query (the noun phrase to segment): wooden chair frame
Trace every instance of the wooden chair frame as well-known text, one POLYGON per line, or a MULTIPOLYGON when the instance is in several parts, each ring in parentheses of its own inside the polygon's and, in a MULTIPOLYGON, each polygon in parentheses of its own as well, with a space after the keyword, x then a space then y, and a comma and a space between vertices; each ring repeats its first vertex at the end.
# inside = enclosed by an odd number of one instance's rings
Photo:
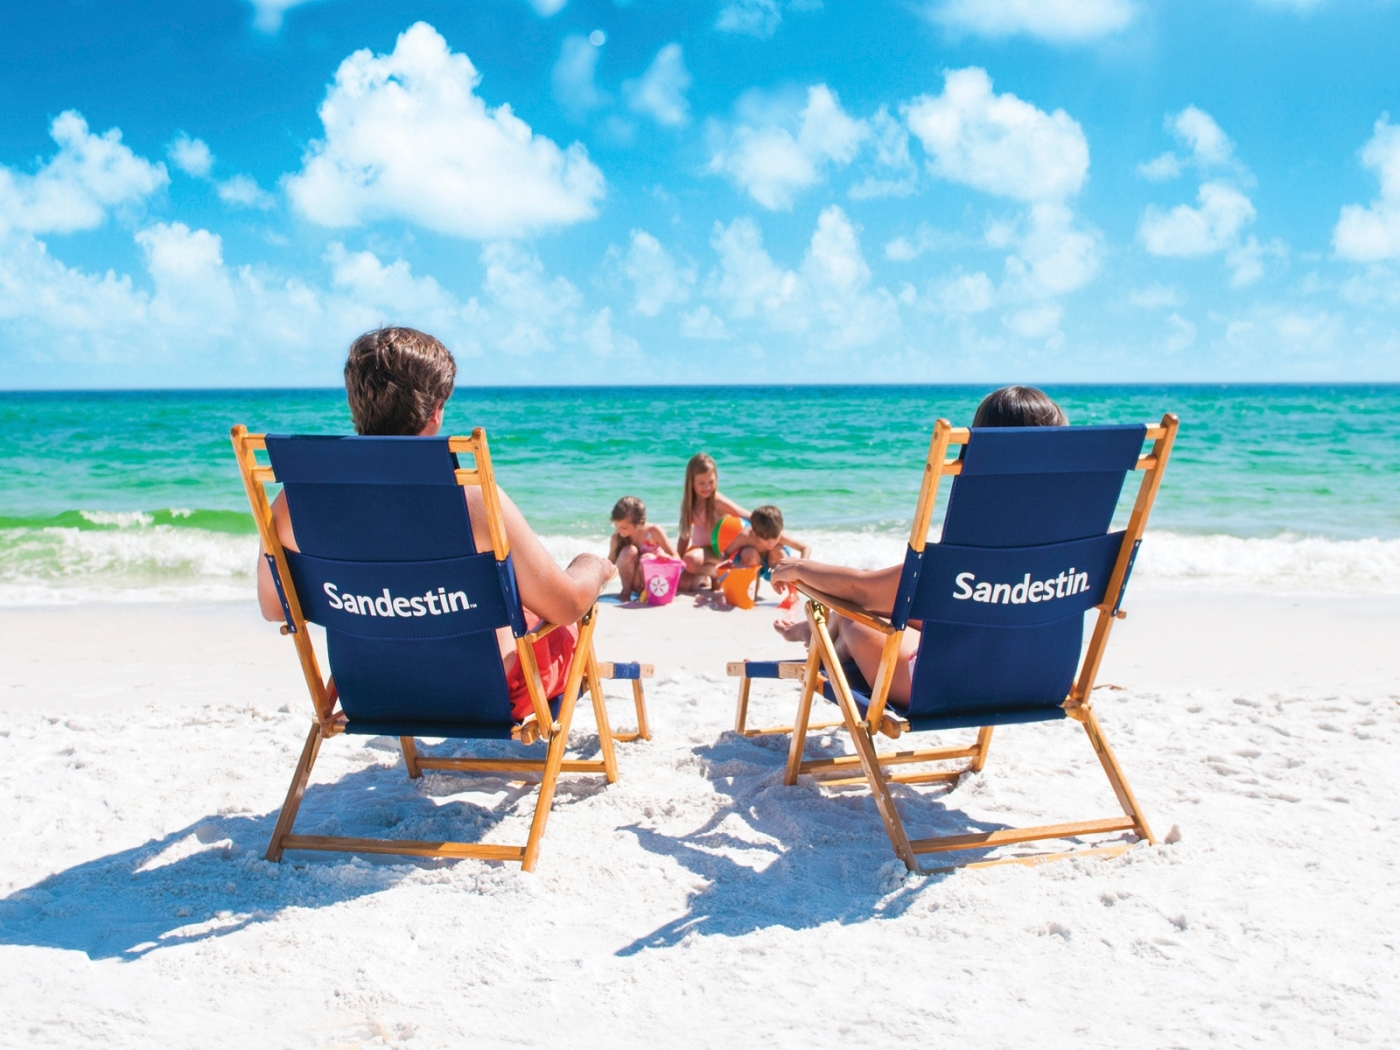
MULTIPOLYGON (((613 734, 610 727, 593 640, 598 614, 596 603, 579 621, 580 632, 556 721, 551 713, 535 657, 534 643, 560 625, 543 623, 514 642, 534 712, 512 731, 512 738, 528 745, 543 739, 548 745, 544 759, 432 758, 419 756, 414 737, 399 738, 409 777, 417 779, 425 769, 483 772, 524 780, 520 774, 540 774, 539 794, 527 842, 522 846, 434 841, 394 840, 293 834, 293 824, 322 741, 344 732, 346 719, 337 709, 333 681, 323 678, 277 532, 265 486, 278 482, 272 467, 257 463, 256 452, 266 450, 265 434, 250 434, 242 424, 232 427, 233 446, 264 550, 272 557, 283 585, 283 596, 292 622, 280 629, 292 637, 316 714, 265 855, 269 861, 280 861, 285 850, 296 849, 509 861, 520 863, 525 871, 534 870, 560 773, 602 773, 610 784, 618 779, 613 734), (575 707, 586 682, 599 732, 600 760, 567 759, 564 752, 575 707)), ((510 550, 485 431, 476 427, 470 437, 449 437, 449 451, 473 456, 475 469, 456 469, 456 482, 462 486, 480 486, 484 500, 492 553, 502 561, 510 550)), ((641 731, 647 734, 644 701, 636 693, 641 731)))
MULTIPOLYGON (((1122 808, 1124 817, 915 840, 909 840, 887 784, 892 783, 955 783, 964 773, 981 771, 987 761, 993 727, 983 726, 974 745, 881 753, 875 749, 876 734, 896 738, 909 729, 909 723, 887 708, 888 693, 905 631, 893 627, 888 614, 872 613, 799 582, 813 636, 808 660, 801 673, 803 684, 783 782, 795 785, 800 774, 848 774, 844 779, 821 781, 829 785, 867 782, 895 851, 911 871, 919 871, 919 854, 994 848, 1003 845, 1130 830, 1151 845, 1157 841, 1091 709, 1091 695, 1114 620, 1127 615, 1114 609, 1137 545, 1142 538, 1179 427, 1178 417, 1168 412, 1157 425, 1149 425, 1145 438, 1154 442, 1151 451, 1140 456, 1135 469, 1143 474, 1137 496, 1080 670, 1063 706, 1067 715, 1083 727, 1122 808), (866 715, 861 718, 827 624, 833 612, 880 631, 886 636, 866 715), (803 753, 814 697, 829 681, 857 754, 804 761, 803 753), (962 759, 971 759, 962 769, 907 773, 889 772, 883 767, 962 759)), ((909 542, 916 552, 924 549, 942 477, 961 474, 962 459, 948 456, 950 446, 967 444, 971 432, 939 418, 934 429, 909 542)), ((1111 856, 1127 850, 1127 843, 1073 851, 977 862, 954 867, 976 867, 1004 863, 1035 863, 1088 853, 1111 856)), ((742 681, 737 730, 743 732, 748 680, 742 681)))
POLYGON ((604 680, 630 680, 638 727, 636 731, 612 732, 614 741, 623 742, 652 739, 647 712, 643 680, 654 676, 654 666, 650 664, 635 665, 636 674, 632 674, 632 668, 628 667, 624 670, 625 665, 612 662, 597 663, 597 677, 604 680))

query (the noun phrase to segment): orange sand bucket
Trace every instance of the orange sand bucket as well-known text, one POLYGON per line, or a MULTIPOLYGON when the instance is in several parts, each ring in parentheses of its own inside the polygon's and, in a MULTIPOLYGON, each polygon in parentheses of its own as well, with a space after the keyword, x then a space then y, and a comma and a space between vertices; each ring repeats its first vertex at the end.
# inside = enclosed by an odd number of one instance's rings
POLYGON ((735 568, 728 571, 720 580, 721 590, 730 605, 743 609, 752 609, 756 603, 755 595, 759 566, 735 568))

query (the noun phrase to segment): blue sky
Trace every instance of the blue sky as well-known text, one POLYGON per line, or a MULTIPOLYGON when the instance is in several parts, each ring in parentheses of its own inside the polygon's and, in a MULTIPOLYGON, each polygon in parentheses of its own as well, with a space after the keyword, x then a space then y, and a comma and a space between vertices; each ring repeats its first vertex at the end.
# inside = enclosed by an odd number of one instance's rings
POLYGON ((475 0, 471 3, 334 0, 54 0, 0 10, 0 388, 335 384, 349 339, 378 323, 410 324, 437 333, 457 354, 466 383, 1400 380, 1400 131, 1399 4, 1377 0, 700 0, 475 0))

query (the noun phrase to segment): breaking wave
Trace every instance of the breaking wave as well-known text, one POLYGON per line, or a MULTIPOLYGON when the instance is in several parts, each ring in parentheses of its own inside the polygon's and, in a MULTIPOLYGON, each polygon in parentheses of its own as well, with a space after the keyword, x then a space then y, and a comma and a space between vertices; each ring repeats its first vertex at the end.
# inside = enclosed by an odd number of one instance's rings
MULTIPOLYGON (((73 511, 44 520, 0 519, 0 605, 72 604, 90 602, 232 601, 253 599, 257 545, 247 513, 177 510, 155 511, 73 511)), ((1268 593, 1400 594, 1400 539, 1337 540, 1289 534, 1266 538, 1186 534, 1150 531, 1134 568, 1133 587, 1268 593)), ((907 535, 891 526, 858 530, 816 530, 802 533, 820 560, 866 568, 893 565, 902 559, 907 535)), ((606 553, 605 536, 543 536, 546 549, 563 565, 581 552, 606 553)))

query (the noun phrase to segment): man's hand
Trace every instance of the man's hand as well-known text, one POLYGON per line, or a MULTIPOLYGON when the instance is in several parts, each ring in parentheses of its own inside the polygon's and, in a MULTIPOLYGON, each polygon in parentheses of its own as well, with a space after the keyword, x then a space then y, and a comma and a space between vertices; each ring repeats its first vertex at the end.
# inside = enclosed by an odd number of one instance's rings
POLYGON ((801 559, 797 557, 784 557, 775 564, 771 571, 771 579, 774 584, 781 583, 796 584, 801 576, 801 559))
POLYGON ((581 584, 592 589, 595 595, 600 594, 607 583, 617 575, 617 566, 609 560, 590 553, 582 553, 575 557, 566 569, 566 573, 581 584))

